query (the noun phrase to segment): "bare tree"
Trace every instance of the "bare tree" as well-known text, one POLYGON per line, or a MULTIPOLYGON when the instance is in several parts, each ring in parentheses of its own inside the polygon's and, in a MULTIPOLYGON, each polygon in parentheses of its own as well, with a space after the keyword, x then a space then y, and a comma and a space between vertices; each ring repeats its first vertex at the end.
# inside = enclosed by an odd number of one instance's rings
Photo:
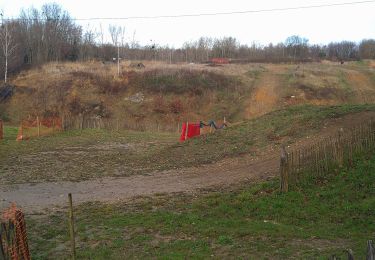
POLYGON ((12 27, 9 26, 9 21, 8 21, 3 17, 3 13, 1 13, 1 23, 2 21, 0 32, 0 38, 2 50, 4 57, 5 61, 4 76, 4 82, 7 83, 8 65, 8 63, 12 56, 15 52, 17 45, 13 37, 13 32, 12 27))
POLYGON ((80 48, 80 58, 84 60, 92 59, 93 58, 97 55, 95 51, 96 51, 96 40, 99 35, 99 33, 93 28, 91 28, 88 24, 82 36, 82 42, 80 48))
POLYGON ((120 64, 119 66, 120 60, 119 54, 120 52, 120 48, 119 37, 124 37, 125 29, 125 28, 118 26, 113 25, 109 25, 109 30, 111 37, 113 45, 115 45, 116 48, 117 46, 117 59, 118 77, 120 73, 120 64))
POLYGON ((375 40, 373 39, 366 39, 362 40, 359 46, 359 54, 361 59, 375 59, 375 40))
POLYGON ((290 56, 291 55, 292 56, 294 61, 296 61, 296 58, 302 59, 306 57, 308 53, 308 39, 306 38, 301 37, 297 35, 293 35, 288 37, 285 42, 285 45, 290 56))

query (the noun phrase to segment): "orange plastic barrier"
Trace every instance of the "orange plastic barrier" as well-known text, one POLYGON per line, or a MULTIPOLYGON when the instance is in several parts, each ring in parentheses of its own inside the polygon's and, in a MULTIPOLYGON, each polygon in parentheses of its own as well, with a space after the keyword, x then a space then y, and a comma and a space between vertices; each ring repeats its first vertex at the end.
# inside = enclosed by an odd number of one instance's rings
POLYGON ((25 138, 23 134, 23 127, 21 122, 21 126, 19 128, 16 140, 19 141, 21 141, 25 139, 25 138))
POLYGON ((32 137, 46 135, 51 133, 57 130, 61 130, 62 128, 62 122, 61 118, 57 117, 51 117, 43 118, 39 119, 40 118, 33 119, 23 120, 19 129, 16 141, 26 140, 30 139, 32 137))

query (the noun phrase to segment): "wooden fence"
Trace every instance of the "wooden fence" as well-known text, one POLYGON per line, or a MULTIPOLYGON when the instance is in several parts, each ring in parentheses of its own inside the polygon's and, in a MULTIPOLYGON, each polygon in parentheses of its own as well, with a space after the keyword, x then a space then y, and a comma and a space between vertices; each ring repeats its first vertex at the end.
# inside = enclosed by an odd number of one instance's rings
POLYGON ((345 165, 351 166, 355 156, 364 152, 369 151, 375 148, 375 120, 370 120, 350 129, 342 129, 335 134, 320 140, 312 145, 307 147, 294 149, 290 151, 286 151, 285 147, 281 147, 280 174, 280 188, 282 192, 287 192, 290 185, 297 185, 303 175, 321 176, 333 170, 338 167, 345 165))
POLYGON ((162 132, 179 132, 181 128, 181 124, 177 123, 167 124, 155 121, 156 122, 146 121, 148 122, 125 119, 120 119, 112 118, 110 119, 98 117, 89 117, 79 116, 77 117, 63 117, 62 124, 64 130, 73 129, 105 129, 114 131, 125 130, 145 131, 162 132))

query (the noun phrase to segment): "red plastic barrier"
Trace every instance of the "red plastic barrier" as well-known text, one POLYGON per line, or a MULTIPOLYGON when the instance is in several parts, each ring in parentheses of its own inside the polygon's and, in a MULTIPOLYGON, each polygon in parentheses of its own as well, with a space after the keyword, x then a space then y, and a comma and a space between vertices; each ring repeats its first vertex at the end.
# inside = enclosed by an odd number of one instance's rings
POLYGON ((182 125, 182 129, 180 139, 181 142, 185 141, 187 139, 191 138, 195 136, 199 136, 200 134, 200 124, 198 123, 188 123, 188 127, 186 127, 186 123, 183 123, 182 125), (186 130, 187 128, 187 132, 186 134, 186 130))

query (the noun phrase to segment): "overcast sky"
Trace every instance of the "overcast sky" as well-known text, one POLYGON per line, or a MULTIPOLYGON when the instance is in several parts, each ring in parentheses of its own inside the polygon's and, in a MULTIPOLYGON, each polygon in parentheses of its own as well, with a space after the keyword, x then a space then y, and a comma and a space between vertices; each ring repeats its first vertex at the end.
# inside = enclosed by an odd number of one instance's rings
MULTIPOLYGON (((232 36, 238 39, 242 44, 250 44, 254 42, 261 44, 275 43, 283 41, 289 36, 296 34, 308 38, 310 43, 319 43, 323 44, 333 41, 349 40, 356 41, 366 38, 375 38, 375 0, 374 2, 352 5, 294 10, 211 16, 176 18, 144 19, 114 20, 76 21, 84 27, 98 28, 100 23, 107 32, 109 24, 117 24, 125 27, 127 40, 131 40, 135 31, 135 39, 142 44, 154 43, 178 47, 184 42, 198 39, 201 36, 215 37, 232 36)), ((149 1, 144 0, 124 1, 107 0, 103 1, 89 0, 59 0, 55 2, 69 12, 72 18, 125 17, 171 15, 226 12, 281 8, 338 3, 352 2, 348 0, 285 0, 281 1, 271 0, 227 0, 223 1, 213 0, 190 0, 186 1, 168 0, 149 1)), ((8 18, 17 17, 22 8, 26 9, 32 6, 39 9, 42 5, 52 1, 36 0, 0 0, 0 8, 8 18)))

